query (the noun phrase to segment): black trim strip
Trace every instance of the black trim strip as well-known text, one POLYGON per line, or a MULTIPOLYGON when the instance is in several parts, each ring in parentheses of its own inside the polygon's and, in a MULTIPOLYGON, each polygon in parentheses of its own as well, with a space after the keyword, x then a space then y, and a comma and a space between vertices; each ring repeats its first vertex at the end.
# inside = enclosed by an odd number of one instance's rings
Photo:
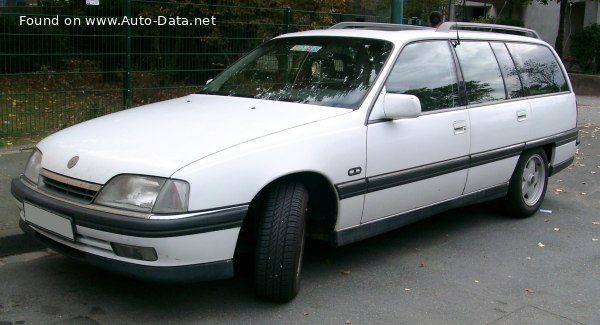
POLYGON ((345 245, 384 233, 418 221, 447 210, 471 204, 474 204, 497 198, 504 197, 508 191, 508 184, 503 184, 495 187, 458 197, 458 198, 415 210, 365 223, 355 227, 334 232, 331 241, 331 245, 335 247, 345 245))
POLYGON ((560 163, 553 166, 550 166, 549 171, 549 177, 554 175, 559 172, 565 169, 571 165, 575 159, 575 157, 571 157, 571 158, 564 161, 560 163))
POLYGON ((468 156, 465 156, 454 159, 400 171, 382 175, 375 176, 368 178, 368 192, 373 192, 406 184, 422 180, 429 178, 446 174, 468 168, 470 160, 468 156))
POLYGON ((557 146, 568 143, 573 141, 577 141, 578 135, 579 130, 575 128, 571 130, 558 134, 544 138, 526 142, 524 150, 530 149, 542 146, 549 144, 554 144, 557 146))
POLYGON ((470 167, 474 167, 497 161, 509 158, 520 155, 525 145, 523 144, 520 144, 512 146, 479 153, 471 155, 470 167))
POLYGON ((102 231, 130 236, 151 238, 172 237, 196 234, 233 228, 240 227, 246 215, 248 206, 241 206, 217 211, 210 213, 200 213, 194 216, 178 219, 170 219, 166 220, 129 217, 89 209, 57 200, 37 192, 25 185, 20 178, 14 178, 11 185, 11 193, 18 200, 22 202, 27 201, 51 211, 73 218, 74 224, 102 231))
POLYGON ((362 178, 357 180, 339 184, 335 186, 338 192, 340 199, 344 199, 364 194, 368 188, 368 183, 366 178, 362 178))
POLYGON ((55 241, 43 235, 38 233, 22 220, 19 224, 21 228, 27 235, 32 236, 43 244, 63 255, 93 266, 130 277, 144 280, 173 283, 182 282, 201 281, 232 278, 234 274, 233 262, 231 259, 207 263, 179 266, 163 267, 135 264, 103 257, 89 253, 83 252, 55 241))
POLYGON ((549 137, 514 145, 444 161, 408 169, 373 176, 344 183, 337 184, 336 187, 340 199, 345 199, 377 191, 395 187, 422 180, 494 162, 518 156, 525 150, 538 147, 549 144, 553 144, 557 146, 578 140, 578 129, 574 129, 549 137))

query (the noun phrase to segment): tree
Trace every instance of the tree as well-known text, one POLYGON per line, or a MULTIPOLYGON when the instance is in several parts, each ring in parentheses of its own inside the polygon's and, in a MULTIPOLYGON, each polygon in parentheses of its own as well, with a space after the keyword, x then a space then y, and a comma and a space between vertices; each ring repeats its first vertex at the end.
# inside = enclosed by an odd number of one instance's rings
MULTIPOLYGON (((558 31, 555 43, 555 49, 557 53, 561 58, 563 57, 564 41, 564 33, 565 21, 568 3, 568 0, 554 0, 555 1, 560 4, 559 14, 559 18, 558 31)), ((553 0, 534 0, 540 3, 546 5, 553 0)), ((600 1, 598 0, 589 0, 592 1, 600 1)), ((533 0, 530 0, 530 4, 533 0)))

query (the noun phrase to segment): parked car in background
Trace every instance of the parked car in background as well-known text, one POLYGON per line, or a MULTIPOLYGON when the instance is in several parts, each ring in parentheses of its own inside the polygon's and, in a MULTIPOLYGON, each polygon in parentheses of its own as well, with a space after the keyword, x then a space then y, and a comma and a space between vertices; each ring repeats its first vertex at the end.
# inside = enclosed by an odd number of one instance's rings
POLYGON ((234 258, 250 253, 253 263, 239 266, 253 268, 256 291, 260 298, 287 302, 298 294, 304 243, 307 236, 327 241, 337 247, 371 237, 452 208, 493 199, 503 199, 509 213, 516 217, 530 217, 541 207, 549 177, 567 167, 574 159, 577 141, 575 97, 563 66, 551 46, 535 38, 496 33, 476 32, 432 29, 391 31, 360 29, 329 29, 283 35, 263 44, 220 74, 196 94, 115 113, 70 127, 40 141, 31 155, 22 175, 12 181, 12 192, 21 210, 21 226, 53 249, 93 265, 138 278, 185 281, 226 278, 234 276, 234 258))

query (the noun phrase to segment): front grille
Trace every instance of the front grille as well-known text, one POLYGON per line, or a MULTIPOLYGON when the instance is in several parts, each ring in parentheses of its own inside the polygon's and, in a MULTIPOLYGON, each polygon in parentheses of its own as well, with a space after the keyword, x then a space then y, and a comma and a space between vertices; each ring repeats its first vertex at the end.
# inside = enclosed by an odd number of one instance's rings
POLYGON ((41 177, 43 184, 43 189, 48 192, 59 197, 87 204, 92 202, 96 195, 102 187, 100 185, 79 180, 67 177, 44 170, 41 173, 41 177))

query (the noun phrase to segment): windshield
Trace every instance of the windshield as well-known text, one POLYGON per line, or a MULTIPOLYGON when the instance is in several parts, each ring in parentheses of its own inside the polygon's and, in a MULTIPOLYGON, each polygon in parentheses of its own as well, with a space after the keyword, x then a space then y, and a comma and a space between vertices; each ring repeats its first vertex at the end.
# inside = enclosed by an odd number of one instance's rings
POLYGON ((356 109, 381 70, 392 49, 392 43, 380 40, 334 37, 296 37, 273 40, 258 48, 237 62, 204 87, 200 93, 253 98, 356 109))

